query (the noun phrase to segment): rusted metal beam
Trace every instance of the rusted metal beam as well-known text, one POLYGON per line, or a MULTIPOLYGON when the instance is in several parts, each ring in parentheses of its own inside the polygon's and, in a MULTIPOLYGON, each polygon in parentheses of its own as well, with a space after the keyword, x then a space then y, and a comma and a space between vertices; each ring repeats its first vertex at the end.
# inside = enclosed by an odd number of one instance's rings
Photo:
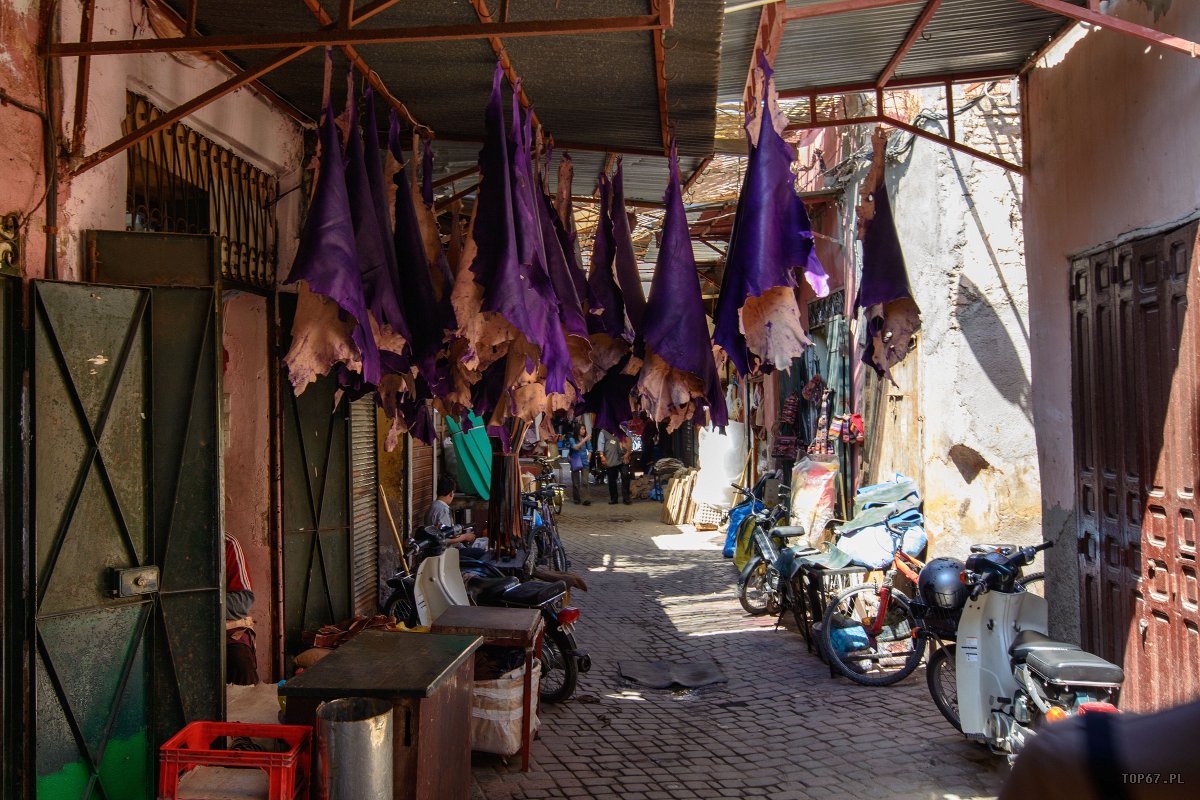
MULTIPOLYGON (((85 56, 78 59, 75 92, 75 104, 70 152, 74 155, 79 155, 83 152, 86 124, 86 116, 90 77, 90 58, 85 56)), ((80 41, 90 41, 92 36, 95 4, 94 0, 85 0, 81 10, 81 18, 80 41)))
MULTIPOLYGON (((620 154, 625 155, 663 158, 662 149, 626 146, 616 147, 597 144, 562 141, 555 139, 554 146, 556 150, 620 154)), ((439 132, 436 138, 441 141, 480 144, 484 141, 478 136, 439 132)))
MULTIPOLYGON (((159 131, 168 127, 207 105, 249 84, 255 84, 257 79, 313 49, 309 46, 280 51, 259 67, 238 72, 227 80, 170 111, 144 126, 99 149, 79 162, 72 171, 72 176, 76 176, 91 169, 159 131)), ((364 21, 401 0, 378 0, 361 10, 358 21, 364 21)))
MULTIPOLYGON (((501 38, 497 36, 488 37, 489 43, 503 69, 512 89, 517 95, 522 108, 530 111, 534 129, 542 132, 544 139, 547 135, 536 112, 531 111, 532 103, 529 98, 501 38)), ((496 24, 485 0, 471 0, 472 5, 481 23, 486 24, 496 24)), ((507 3, 501 9, 501 22, 507 22, 507 3)))
POLYGON ((354 25, 354 10, 355 0, 341 0, 339 17, 338 21, 340 30, 348 30, 354 25))
POLYGON ((1100 12, 1094 8, 1077 6, 1060 0, 1018 0, 1026 5, 1063 16, 1077 21, 1084 22, 1187 54, 1195 58, 1200 56, 1200 44, 1100 12))
POLYGON ((784 14, 785 23, 801 19, 807 19, 825 16, 886 8, 900 5, 913 4, 923 0, 833 0, 829 2, 803 6, 787 9, 784 14))
MULTIPOLYGON (((671 127, 670 125, 665 55, 664 29, 660 28, 653 31, 652 35, 661 137, 663 146, 663 154, 669 156, 671 127)), ((673 17, 673 0, 651 0, 651 8, 653 13, 662 17, 664 4, 667 8, 667 17, 673 17)))
MULTIPOLYGON (((341 49, 351 64, 367 81, 405 120, 414 130, 423 131, 429 135, 433 134, 432 130, 418 121, 411 113, 405 104, 393 95, 383 81, 360 56, 355 48, 346 44, 341 49)), ((400 0, 379 0, 357 10, 354 20, 355 25, 360 23, 396 4, 400 0)), ((304 0, 305 4, 320 24, 326 29, 333 29, 337 25, 323 8, 318 0, 304 0)))
MULTIPOLYGON (((625 199, 624 203, 626 207, 634 208, 661 209, 665 209, 665 204, 661 202, 635 200, 633 199, 625 199)), ((591 196, 572 196, 572 201, 587 204, 597 204, 600 202, 599 198, 591 196)))
POLYGON ((701 176, 705 169, 710 165, 713 160, 714 156, 710 155, 703 158, 684 183, 681 189, 681 196, 686 195, 691 189, 695 183, 701 176))
POLYGON ((185 30, 185 35, 192 36, 196 35, 196 24, 198 12, 199 0, 189 0, 189 5, 187 19, 187 24, 185 30))
POLYGON ((480 184, 477 182, 446 198, 438 200, 435 204, 435 211, 439 212, 443 210, 464 197, 476 191, 480 184))
MULTIPOLYGON (((301 122, 310 122, 310 118, 291 103, 279 95, 260 81, 255 80, 249 85, 280 110, 301 122)), ((177 12, 164 0, 150 0, 160 12, 180 30, 187 31, 188 20, 177 12)), ((228 69, 232 73, 239 73, 243 70, 243 66, 224 55, 219 53, 209 54, 215 60, 228 69)))
POLYGON ((118 40, 71 43, 50 43, 40 55, 58 58, 86 55, 122 55, 150 53, 235 51, 287 47, 308 47, 474 40, 495 37, 529 37, 616 32, 651 31, 665 26, 661 15, 648 15, 520 21, 512 22, 341 30, 335 29, 277 33, 235 34, 216 36, 186 36, 177 38, 118 40))
POLYGON ((755 76, 760 53, 772 66, 780 48, 785 21, 783 16, 786 11, 786 2, 781 1, 762 6, 754 44, 751 49, 743 93, 743 114, 748 120, 757 115, 757 108, 761 98, 756 95, 755 76))
POLYGON ((947 136, 950 141, 956 141, 956 129, 955 112, 953 92, 953 86, 950 81, 946 81, 944 87, 945 100, 947 109, 947 136))
POLYGON ((472 166, 451 175, 442 178, 433 182, 432 187, 436 189, 455 182, 464 178, 469 177, 479 172, 479 166, 472 166))
POLYGON ((78 176, 161 130, 188 116, 203 107, 231 93, 309 51, 310 46, 282 51, 259 67, 241 72, 153 121, 124 136, 84 158, 72 171, 72 176, 78 176))
MULTIPOLYGON (((947 79, 953 83, 964 83, 1006 80, 1015 78, 1017 74, 1014 70, 979 70, 891 80, 886 87, 889 90, 920 88, 943 85, 947 79)), ((780 89, 778 93, 781 99, 807 98, 813 96, 823 96, 862 93, 874 93, 878 87, 875 82, 863 82, 806 88, 780 89)))
POLYGON ((865 124, 881 124, 891 126, 928 140, 934 142, 1016 173, 1025 175, 1025 167, 990 154, 911 124, 887 115, 872 115, 847 119, 827 120, 816 124, 806 123, 794 123, 788 126, 788 130, 805 130, 865 124))
POLYGON ((886 87, 910 49, 920 37, 942 4, 942 0, 929 0, 908 33, 876 80, 876 87, 886 87))

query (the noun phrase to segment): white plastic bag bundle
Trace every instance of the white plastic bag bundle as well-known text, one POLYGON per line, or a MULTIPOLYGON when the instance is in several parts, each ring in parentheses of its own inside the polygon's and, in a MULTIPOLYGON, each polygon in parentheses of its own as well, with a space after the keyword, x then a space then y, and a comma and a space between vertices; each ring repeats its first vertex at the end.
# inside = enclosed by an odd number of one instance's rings
MULTIPOLYGON (((525 669, 523 665, 493 680, 476 680, 472 702, 472 750, 510 756, 520 752, 521 742, 525 669)), ((540 679, 540 661, 534 659, 533 664, 531 690, 531 738, 540 727, 540 720, 536 714, 540 679)))

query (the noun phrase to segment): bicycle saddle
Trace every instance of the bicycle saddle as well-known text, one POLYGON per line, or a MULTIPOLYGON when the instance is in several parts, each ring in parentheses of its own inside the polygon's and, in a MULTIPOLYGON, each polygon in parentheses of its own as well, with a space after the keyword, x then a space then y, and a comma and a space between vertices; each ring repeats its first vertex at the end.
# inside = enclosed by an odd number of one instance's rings
POLYGON ((771 534, 785 538, 794 538, 808 535, 806 529, 802 526, 777 526, 771 530, 771 534))

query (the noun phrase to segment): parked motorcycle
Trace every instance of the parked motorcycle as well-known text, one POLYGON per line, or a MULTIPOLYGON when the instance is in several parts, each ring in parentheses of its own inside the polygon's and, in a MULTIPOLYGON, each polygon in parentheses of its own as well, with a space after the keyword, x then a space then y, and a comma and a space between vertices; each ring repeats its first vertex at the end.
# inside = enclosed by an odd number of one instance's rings
MULTIPOLYGON (((737 586, 737 596, 744 610, 751 615, 779 614, 781 607, 781 575, 778 562, 782 551, 791 539, 804 536, 806 531, 801 527, 779 525, 789 517, 790 489, 784 484, 779 490, 779 499, 774 507, 753 512, 743 521, 743 525, 752 526, 749 534, 752 557, 741 570, 737 586)), ((751 491, 732 483, 736 491, 752 500, 758 499, 751 491)))
POLYGON ((1031 564, 1037 553, 1053 545, 1048 542, 1023 549, 1012 545, 973 548, 956 584, 943 575, 936 581, 922 582, 922 602, 957 615, 956 644, 942 644, 929 659, 927 673, 930 692, 941 713, 968 738, 987 744, 992 751, 1015 758, 1027 740, 1044 725, 1081 713, 1114 712, 1124 676, 1121 668, 1072 644, 1048 638, 1046 599, 1026 590, 1021 581, 1021 569, 1031 564))
POLYGON ((449 605, 474 605, 538 609, 542 614, 546 627, 540 658, 542 665, 540 696, 545 703, 563 702, 575 692, 579 673, 590 671, 591 661, 587 653, 579 648, 574 636, 574 625, 580 617, 579 609, 565 606, 566 584, 561 581, 523 581, 486 561, 459 558, 459 550, 445 546, 445 538, 454 532, 428 527, 419 531, 408 543, 406 559, 401 572, 386 582, 393 590, 384 603, 382 611, 410 625, 429 624, 449 605), (470 581, 464 582, 463 573, 472 574, 470 581))

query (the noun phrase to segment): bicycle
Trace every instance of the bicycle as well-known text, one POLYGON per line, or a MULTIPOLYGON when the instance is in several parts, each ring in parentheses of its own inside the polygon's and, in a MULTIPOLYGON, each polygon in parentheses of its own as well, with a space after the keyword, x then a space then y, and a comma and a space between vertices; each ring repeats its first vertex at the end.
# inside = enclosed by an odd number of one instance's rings
MULTIPOLYGON (((835 672, 859 684, 870 686, 885 686, 894 684, 909 676, 923 661, 927 644, 937 649, 931 657, 930 671, 945 675, 947 649, 951 655, 949 665, 953 665, 953 646, 945 642, 953 637, 953 627, 937 616, 941 612, 907 596, 894 584, 898 574, 917 587, 924 562, 902 550, 903 536, 909 526, 899 527, 893 523, 906 512, 897 510, 883 521, 893 541, 892 565, 885 573, 882 583, 870 581, 843 591, 827 606, 823 617, 819 647, 835 672)), ((1043 579, 1040 573, 1022 578, 1022 586, 1043 579)))

